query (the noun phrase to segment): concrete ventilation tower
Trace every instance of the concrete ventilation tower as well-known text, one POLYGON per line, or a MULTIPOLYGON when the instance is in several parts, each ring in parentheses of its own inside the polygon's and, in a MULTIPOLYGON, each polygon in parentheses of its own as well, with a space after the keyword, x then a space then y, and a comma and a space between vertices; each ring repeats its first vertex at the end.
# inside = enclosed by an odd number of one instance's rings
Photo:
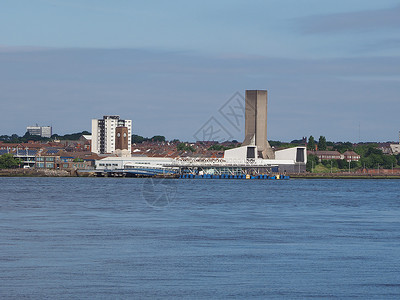
POLYGON ((267 140, 267 90, 246 90, 245 99, 245 139, 242 145, 243 146, 253 145, 257 146, 258 152, 258 157, 261 157, 265 159, 274 159, 275 157, 274 153, 267 140))

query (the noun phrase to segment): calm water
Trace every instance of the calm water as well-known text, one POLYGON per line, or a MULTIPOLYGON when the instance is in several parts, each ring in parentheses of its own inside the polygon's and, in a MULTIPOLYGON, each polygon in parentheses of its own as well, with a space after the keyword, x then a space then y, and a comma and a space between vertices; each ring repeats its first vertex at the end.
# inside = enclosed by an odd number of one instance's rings
POLYGON ((214 180, 187 180, 151 181, 143 179, 85 178, 0 178, 0 298, 49 298, 53 299, 74 298, 141 298, 161 299, 172 298, 206 299, 213 298, 353 298, 400 299, 400 180, 300 180, 278 181, 214 180))

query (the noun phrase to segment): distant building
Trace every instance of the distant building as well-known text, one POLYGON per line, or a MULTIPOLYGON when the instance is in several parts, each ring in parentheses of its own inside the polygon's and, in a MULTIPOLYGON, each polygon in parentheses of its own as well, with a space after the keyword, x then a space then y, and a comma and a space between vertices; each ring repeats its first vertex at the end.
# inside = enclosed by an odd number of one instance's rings
POLYGON ((340 152, 336 151, 309 151, 309 154, 315 155, 318 157, 319 161, 325 160, 338 159, 343 159, 343 158, 340 152))
POLYGON ((118 116, 114 115, 112 116, 104 116, 103 119, 92 119, 92 126, 91 149, 92 152, 98 154, 112 153, 118 149, 117 144, 117 134, 123 133, 127 134, 127 138, 123 143, 119 143, 120 146, 124 145, 125 150, 131 151, 132 122, 131 120, 123 120, 118 116), (121 127, 125 127, 127 129, 122 129, 121 127))
POLYGON ((400 130, 399 132, 399 143, 397 144, 390 144, 390 148, 393 155, 394 153, 395 155, 400 154, 400 130))
POLYGON ((391 144, 390 146, 392 153, 398 155, 396 154, 400 154, 400 144, 391 144))
POLYGON ((50 126, 41 126, 35 125, 37 126, 28 126, 26 130, 30 135, 35 135, 47 138, 50 138, 52 135, 52 127, 50 126))
POLYGON ((343 154, 344 159, 348 162, 353 161, 359 161, 360 159, 360 155, 353 151, 345 151, 343 154))

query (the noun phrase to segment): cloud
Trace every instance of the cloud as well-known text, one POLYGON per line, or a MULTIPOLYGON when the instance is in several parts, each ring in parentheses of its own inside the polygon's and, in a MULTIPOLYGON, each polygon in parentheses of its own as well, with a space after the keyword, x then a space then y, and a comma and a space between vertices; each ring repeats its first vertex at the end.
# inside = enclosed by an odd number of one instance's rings
POLYGON ((400 5, 391 8, 375 10, 370 10, 354 12, 318 15, 296 19, 296 28, 305 34, 316 34, 335 33, 339 33, 351 31, 360 32, 387 28, 400 29, 400 5))
POLYGON ((379 51, 391 52, 392 50, 397 51, 400 49, 400 39, 383 39, 378 42, 368 43, 359 48, 364 52, 379 51))

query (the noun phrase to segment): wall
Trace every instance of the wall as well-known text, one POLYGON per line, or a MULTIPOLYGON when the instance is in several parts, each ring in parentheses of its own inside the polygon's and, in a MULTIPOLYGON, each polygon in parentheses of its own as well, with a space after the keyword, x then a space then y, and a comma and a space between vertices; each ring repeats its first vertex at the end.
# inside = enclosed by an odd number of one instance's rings
POLYGON ((282 150, 276 151, 275 154, 275 159, 278 160, 291 160, 295 162, 296 162, 297 149, 303 149, 304 153, 304 163, 308 162, 307 161, 306 147, 294 147, 294 148, 290 148, 282 150))

